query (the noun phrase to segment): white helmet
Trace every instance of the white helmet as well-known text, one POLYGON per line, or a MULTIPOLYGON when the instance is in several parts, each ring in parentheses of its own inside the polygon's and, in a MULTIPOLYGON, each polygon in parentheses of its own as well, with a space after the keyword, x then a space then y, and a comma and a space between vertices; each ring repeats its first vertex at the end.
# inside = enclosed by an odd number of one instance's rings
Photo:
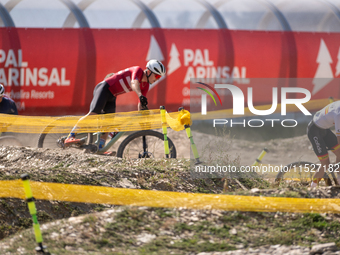
POLYGON ((148 62, 146 67, 152 72, 159 75, 164 76, 166 74, 166 70, 164 66, 160 61, 156 60, 152 60, 148 61, 148 62))
POLYGON ((2 96, 4 94, 5 90, 4 86, 2 85, 4 84, 0 84, 0 96, 2 96))

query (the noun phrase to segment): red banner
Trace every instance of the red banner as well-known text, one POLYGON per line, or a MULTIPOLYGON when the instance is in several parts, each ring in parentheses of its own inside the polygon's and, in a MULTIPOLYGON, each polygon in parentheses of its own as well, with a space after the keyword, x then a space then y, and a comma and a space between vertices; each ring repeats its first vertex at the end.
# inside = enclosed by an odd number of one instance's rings
MULTIPOLYGON (((168 111, 175 111, 181 106, 190 107, 190 78, 201 78, 204 83, 206 78, 215 78, 215 83, 232 83, 240 88, 245 95, 248 87, 252 87, 254 105, 272 103, 272 87, 300 87, 308 89, 312 95, 312 99, 319 99, 331 96, 340 98, 340 87, 335 78, 340 78, 340 33, 277 32, 255 31, 160 29, 44 29, 0 28, 0 83, 4 84, 8 95, 16 101, 20 115, 77 115, 87 113, 95 85, 104 79, 107 73, 116 72, 130 66, 138 65, 144 68, 148 59, 159 58, 167 68, 167 76, 152 88, 148 94, 148 100, 151 108, 157 108, 161 105, 165 105, 168 111), (267 82, 251 78, 310 78, 303 80, 291 80, 284 82, 280 79, 271 79, 267 82)), ((122 95, 117 98, 117 111, 136 110, 138 99, 134 92, 122 95)))

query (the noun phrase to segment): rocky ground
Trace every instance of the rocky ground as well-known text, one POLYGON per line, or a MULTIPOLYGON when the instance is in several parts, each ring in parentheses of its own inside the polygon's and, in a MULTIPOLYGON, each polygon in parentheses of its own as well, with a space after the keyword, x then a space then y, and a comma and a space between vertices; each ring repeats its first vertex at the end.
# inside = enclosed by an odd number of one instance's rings
MULTIPOLYGON (((340 214, 295 213, 232 212, 213 210, 192 210, 181 208, 156 208, 74 203, 58 201, 36 201, 37 209, 45 244, 53 254, 232 254, 340 254, 339 250, 340 214)), ((224 183, 221 179, 194 179, 190 176, 188 155, 190 151, 190 146, 184 132, 168 135, 174 140, 180 159, 164 160, 124 160, 114 157, 86 154, 77 150, 56 150, 35 148, 33 141, 28 140, 23 147, 0 146, 0 180, 18 179, 22 173, 29 173, 32 180, 36 181, 142 189, 170 191, 220 194, 224 192, 231 195, 296 197, 311 198, 340 198, 340 191, 337 187, 312 189, 300 186, 276 185, 270 180, 256 179, 235 181, 229 180, 227 190, 223 191, 224 183)), ((265 146, 270 150, 263 161, 269 164, 285 164, 301 159, 315 161, 315 157, 309 147, 308 141, 305 136, 254 143, 236 140, 224 137, 223 143, 224 158, 240 164, 251 164, 265 146)), ((0 254, 34 254, 35 241, 32 229, 32 221, 25 202, 19 199, 1 198, 0 206, 0 254)), ((199 142, 201 134, 193 134, 199 142)), ((219 137, 215 142, 223 140, 219 137)), ((212 141, 217 138, 209 137, 212 141)))

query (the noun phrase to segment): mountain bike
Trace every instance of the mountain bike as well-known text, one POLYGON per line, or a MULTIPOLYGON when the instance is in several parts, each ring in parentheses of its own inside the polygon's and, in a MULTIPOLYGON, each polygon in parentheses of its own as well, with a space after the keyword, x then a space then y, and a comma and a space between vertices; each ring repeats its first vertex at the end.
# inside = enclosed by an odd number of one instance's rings
MULTIPOLYGON (((127 134, 127 136, 120 144, 117 151, 117 157, 126 158, 164 158, 164 135, 158 131, 150 130, 143 130, 127 134)), ((85 150, 86 153, 104 154, 127 132, 112 132, 113 135, 103 148, 99 149, 99 144, 102 133, 100 131, 95 133, 83 133, 77 134, 76 138, 81 139, 81 144, 76 145, 72 145, 73 148, 85 150)), ((53 132, 53 123, 46 127, 39 137, 38 142, 38 148, 60 148, 65 149, 64 142, 68 135, 69 134, 62 134, 53 132)), ((176 158, 176 149, 174 144, 171 139, 168 138, 169 148, 169 158, 176 158)))
MULTIPOLYGON (((284 182, 288 184, 293 184, 310 185, 314 174, 318 171, 320 167, 320 163, 315 163, 304 161, 298 161, 289 164, 281 168, 280 172, 276 175, 275 181, 276 183, 284 182)), ((319 184, 329 186, 335 185, 339 185, 338 181, 336 176, 339 171, 340 173, 340 163, 335 164, 330 164, 330 167, 325 172, 323 179, 319 184)))

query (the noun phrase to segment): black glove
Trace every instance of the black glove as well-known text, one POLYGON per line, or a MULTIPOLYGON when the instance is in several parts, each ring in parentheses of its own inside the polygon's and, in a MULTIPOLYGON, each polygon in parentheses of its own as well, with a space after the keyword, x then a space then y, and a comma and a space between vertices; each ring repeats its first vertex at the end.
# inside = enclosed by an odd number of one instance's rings
POLYGON ((147 107, 148 103, 147 98, 144 96, 142 95, 139 97, 140 101, 140 102, 143 108, 147 107))

